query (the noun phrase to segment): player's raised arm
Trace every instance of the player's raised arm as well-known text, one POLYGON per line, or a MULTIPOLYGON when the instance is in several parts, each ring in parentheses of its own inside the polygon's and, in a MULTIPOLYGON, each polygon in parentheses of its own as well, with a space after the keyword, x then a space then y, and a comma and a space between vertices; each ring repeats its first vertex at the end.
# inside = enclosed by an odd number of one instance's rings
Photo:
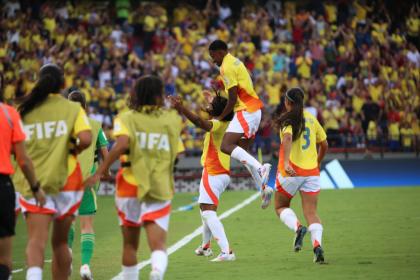
POLYGON ((172 107, 176 109, 180 114, 182 114, 189 119, 192 123, 198 127, 199 127, 206 131, 210 131, 213 127, 213 123, 209 120, 205 120, 199 116, 195 114, 189 110, 184 106, 180 97, 169 96, 168 98, 170 102, 172 107))

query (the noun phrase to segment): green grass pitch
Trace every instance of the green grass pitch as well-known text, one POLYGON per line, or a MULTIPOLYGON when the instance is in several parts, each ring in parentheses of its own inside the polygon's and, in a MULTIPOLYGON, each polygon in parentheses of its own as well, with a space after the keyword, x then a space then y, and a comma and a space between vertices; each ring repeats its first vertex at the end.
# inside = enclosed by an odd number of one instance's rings
MULTIPOLYGON (((292 250, 293 233, 284 226, 275 215, 272 206, 266 210, 261 210, 257 200, 227 218, 223 222, 228 238, 237 258, 236 262, 222 263, 210 263, 205 257, 196 257, 192 251, 200 244, 201 235, 170 256, 168 268, 165 279, 300 279, 420 279, 420 188, 381 188, 321 191, 318 211, 324 226, 324 236, 323 245, 328 265, 317 265, 312 262, 312 253, 309 233, 305 238, 303 251, 295 254, 292 250)), ((110 279, 119 273, 121 265, 121 236, 117 222, 117 217, 112 196, 98 198, 99 209, 95 223, 97 233, 95 251, 91 266, 96 280, 110 279)), ((168 242, 169 246, 197 228, 201 222, 198 210, 196 206, 192 211, 179 212, 172 215, 168 242)), ((16 237, 14 241, 14 269, 24 268, 24 255, 26 232, 23 219, 19 218, 16 237)), ((219 213, 223 212, 252 195, 251 190, 242 192, 227 192, 222 195, 219 213)), ((78 279, 78 269, 80 265, 80 239, 77 234, 74 245, 74 270, 71 279, 78 279)), ((177 194, 173 202, 173 208, 190 203, 196 194, 177 194)), ((143 235, 139 255, 139 261, 148 259, 149 252, 143 235)), ((296 197, 292 204, 300 219, 304 219, 300 207, 300 198, 296 197)), ((150 266, 140 271, 140 279, 148 279, 150 266)), ((50 263, 45 264, 44 279, 50 279, 50 263)), ((18 272, 13 275, 14 280, 25 279, 25 272, 18 272)), ((213 241, 213 248, 218 252, 217 244, 213 241)), ((50 259, 50 247, 45 258, 50 259)))

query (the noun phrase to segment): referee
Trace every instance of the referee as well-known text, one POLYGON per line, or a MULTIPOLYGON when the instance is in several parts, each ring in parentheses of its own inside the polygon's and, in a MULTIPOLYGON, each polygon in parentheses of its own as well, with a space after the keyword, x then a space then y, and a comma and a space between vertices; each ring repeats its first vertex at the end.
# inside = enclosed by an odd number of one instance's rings
POLYGON ((10 177, 14 172, 13 166, 11 160, 11 154, 14 153, 17 161, 31 187, 33 194, 37 201, 42 207, 45 203, 45 196, 36 179, 32 162, 26 153, 24 144, 25 136, 22 127, 19 114, 14 108, 3 103, 3 77, 0 73, 0 167, 0 280, 5 280, 9 279, 12 266, 12 238, 15 233, 15 219, 16 221, 15 208, 16 196, 13 184, 10 177))

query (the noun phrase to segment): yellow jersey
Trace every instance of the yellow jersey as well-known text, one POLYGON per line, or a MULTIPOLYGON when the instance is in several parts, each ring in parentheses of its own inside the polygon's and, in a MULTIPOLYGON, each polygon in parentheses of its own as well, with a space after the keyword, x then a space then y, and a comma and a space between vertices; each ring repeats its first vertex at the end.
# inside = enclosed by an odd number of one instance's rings
POLYGON ((252 81, 250 76, 245 66, 239 59, 228 53, 224 58, 222 64, 220 68, 220 73, 222 80, 226 93, 228 93, 228 90, 235 86, 239 87, 238 88, 238 98, 234 108, 234 112, 245 110, 248 112, 255 112, 259 110, 263 107, 263 104, 254 90, 252 81))
POLYGON ((230 174, 230 156, 222 152, 221 151, 221 145, 223 137, 229 123, 230 122, 226 122, 215 120, 211 120, 213 125, 210 131, 205 134, 202 157, 201 158, 201 164, 207 171, 211 175, 226 174, 230 174))
MULTIPOLYGON (((315 117, 307 111, 304 111, 305 129, 298 139, 292 142, 289 163, 296 172, 297 176, 319 176, 318 161, 317 144, 327 139, 326 133, 315 117)), ((282 143, 280 146, 279 155, 278 172, 280 172, 283 177, 287 177, 284 167, 284 148, 282 143)), ((284 139, 284 134, 289 133, 293 136, 292 127, 290 125, 280 130, 280 139, 284 139)))

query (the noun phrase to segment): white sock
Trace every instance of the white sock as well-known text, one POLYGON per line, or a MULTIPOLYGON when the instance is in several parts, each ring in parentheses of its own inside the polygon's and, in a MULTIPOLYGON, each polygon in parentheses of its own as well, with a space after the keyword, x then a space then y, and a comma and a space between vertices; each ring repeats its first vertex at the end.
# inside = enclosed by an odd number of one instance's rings
POLYGON ((153 271, 157 271, 160 273, 162 280, 168 264, 168 257, 166 252, 161 250, 156 250, 152 252, 151 257, 151 263, 152 269, 153 271))
POLYGON ((42 280, 42 272, 43 274, 42 268, 38 267, 29 267, 27 270, 26 276, 26 280, 42 280))
POLYGON ((322 241, 322 237, 323 227, 320 223, 314 223, 310 225, 309 225, 308 229, 311 234, 311 240, 314 248, 321 245, 322 241))
POLYGON ((262 164, 241 147, 237 146, 233 151, 232 150, 231 157, 237 160, 246 165, 249 165, 250 167, 255 169, 258 170, 262 167, 262 164))
POLYGON ((202 211, 200 210, 201 217, 203 226, 202 241, 202 247, 205 248, 209 247, 210 246, 210 242, 212 237, 212 234, 210 229, 205 221, 202 216, 202 211))
POLYGON ((133 265, 135 266, 122 266, 122 272, 123 280, 138 280, 139 278, 139 271, 137 267, 137 265, 133 265))
POLYGON ((223 225, 220 221, 215 211, 207 210, 202 212, 202 216, 205 221, 210 229, 213 236, 216 240, 222 252, 226 253, 230 253, 230 249, 229 245, 224 229, 223 225))
POLYGON ((296 232, 300 224, 296 215, 294 211, 290 208, 285 208, 280 214, 280 220, 289 228, 295 232, 296 232))

